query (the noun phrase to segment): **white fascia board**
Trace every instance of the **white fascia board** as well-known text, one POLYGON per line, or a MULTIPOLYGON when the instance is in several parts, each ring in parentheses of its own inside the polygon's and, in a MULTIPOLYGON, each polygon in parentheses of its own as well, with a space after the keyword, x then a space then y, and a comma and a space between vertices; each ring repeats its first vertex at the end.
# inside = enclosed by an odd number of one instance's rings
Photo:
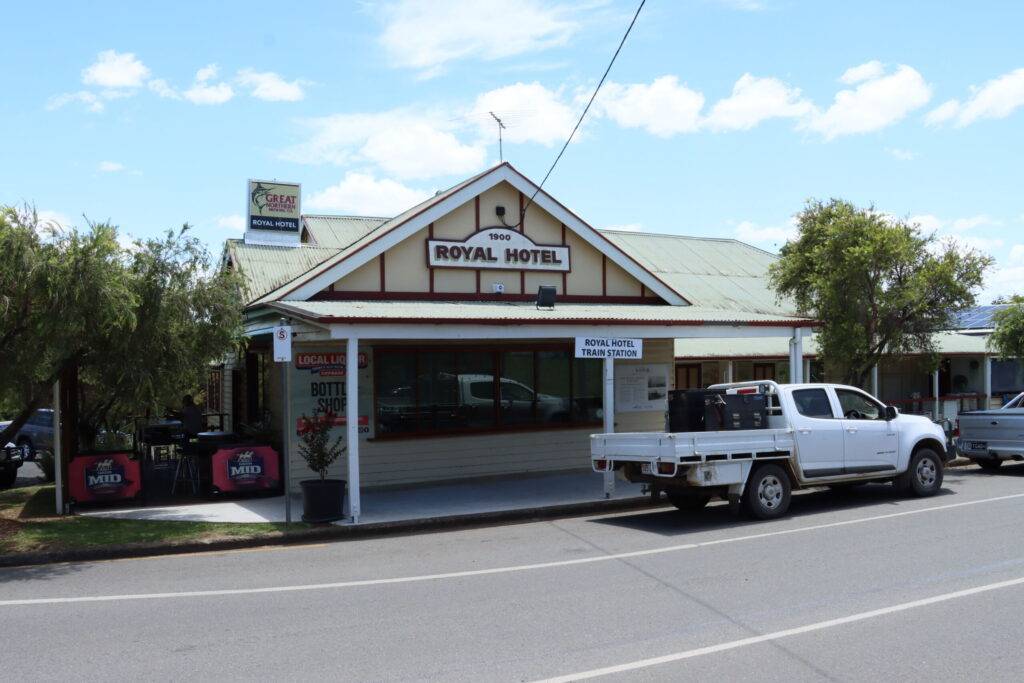
POLYGON ((288 293, 288 300, 308 300, 330 285, 426 227, 479 194, 494 186, 502 179, 499 173, 493 172, 483 176, 412 218, 399 227, 369 243, 358 252, 330 267, 320 274, 288 293))
MULTIPOLYGON (((689 302, 622 252, 619 248, 593 228, 541 190, 537 194, 533 202, 568 227, 581 238, 671 305, 689 305, 689 302)), ((510 167, 504 166, 500 170, 502 178, 528 197, 536 190, 536 186, 523 176, 510 167)))
POLYGON ((366 339, 397 340, 420 340, 555 339, 572 338, 578 336, 592 336, 626 338, 665 338, 674 339, 697 338, 768 337, 791 337, 793 328, 789 326, 755 327, 720 325, 683 326, 643 325, 588 326, 584 325, 503 325, 401 324, 380 324, 366 325, 333 323, 330 327, 331 339, 346 339, 353 336, 366 339))
MULTIPOLYGON (((327 287, 485 191, 505 180, 527 197, 533 193, 535 186, 523 176, 508 166, 503 165, 484 175, 418 215, 411 218, 404 224, 372 242, 353 255, 332 266, 287 294, 288 300, 308 300, 327 287)), ((646 286, 650 290, 672 305, 689 305, 686 300, 624 254, 621 250, 591 227, 541 191, 534 200, 536 204, 571 229, 585 241, 646 286)))

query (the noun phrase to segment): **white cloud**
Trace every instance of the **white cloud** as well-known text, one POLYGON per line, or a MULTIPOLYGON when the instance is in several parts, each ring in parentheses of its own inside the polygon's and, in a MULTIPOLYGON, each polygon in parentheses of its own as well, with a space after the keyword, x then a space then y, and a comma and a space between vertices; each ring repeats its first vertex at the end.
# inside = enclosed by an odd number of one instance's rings
POLYGON ((238 233, 244 232, 245 226, 245 218, 240 214, 232 214, 228 215, 220 216, 216 219, 215 223, 218 228, 238 233))
POLYGON ((234 92, 229 84, 223 82, 215 83, 210 83, 217 76, 218 68, 216 64, 211 64, 199 69, 196 74, 192 87, 182 93, 185 99, 195 104, 206 105, 222 104, 233 98, 234 92))
POLYGON ((486 148, 481 144, 465 144, 456 137, 451 117, 438 112, 412 112, 405 109, 374 113, 340 114, 304 121, 311 133, 308 140, 283 151, 282 158, 301 163, 330 163, 340 165, 369 162, 402 179, 421 178, 466 174, 479 170, 486 161, 486 148))
POLYGON ((1024 68, 1019 68, 989 81, 980 87, 972 87, 972 95, 963 103, 955 99, 948 100, 927 115, 926 124, 937 125, 953 120, 955 127, 964 127, 982 119, 996 119, 1005 118, 1024 105, 1024 68))
POLYGON ((97 170, 101 172, 110 173, 118 172, 124 170, 125 166, 121 163, 113 161, 101 161, 98 165, 97 170))
POLYGON ((899 161, 909 161, 914 160, 918 155, 913 151, 901 148, 886 148, 886 152, 899 161))
POLYGON ((842 90, 836 94, 833 104, 825 111, 811 117, 804 127, 822 134, 827 141, 840 136, 877 131, 896 123, 904 118, 911 112, 925 105, 931 99, 931 89, 919 72, 907 65, 900 65, 890 74, 877 76, 863 81, 854 89, 842 90))
POLYGON ((93 85, 107 89, 130 88, 137 88, 142 86, 151 71, 132 53, 118 53, 114 50, 106 50, 98 54, 97 59, 94 63, 82 71, 82 82, 87 85, 93 85))
POLYGON ((37 220, 36 231, 42 238, 50 237, 54 232, 66 228, 73 227, 73 222, 64 214, 60 212, 52 210, 37 210, 36 215, 37 220))
POLYGON ((917 224, 924 230, 928 232, 942 231, 956 233, 960 233, 972 230, 978 227, 987 225, 992 226, 1002 226, 1004 222, 987 214, 980 214, 948 220, 942 219, 932 214, 912 215, 908 221, 917 224))
POLYGON ((871 80, 876 79, 884 75, 885 69, 883 63, 877 60, 873 60, 866 63, 847 69, 839 79, 843 84, 852 85, 867 80, 871 80))
POLYGON ((656 79, 650 84, 636 84, 626 85, 610 82, 606 84, 595 104, 599 112, 625 128, 642 128, 659 137, 670 137, 676 134, 694 132, 700 127, 700 113, 705 100, 704 95, 680 84, 676 76, 666 75, 656 79))
POLYGON ((800 89, 791 87, 776 78, 760 78, 747 73, 737 79, 730 96, 717 102, 712 108, 704 123, 707 128, 717 131, 732 130, 747 130, 770 118, 797 118, 805 116, 812 112, 814 107, 810 101, 802 98, 800 89))
POLYGON ((147 83, 147 87, 153 92, 162 98, 175 99, 181 99, 181 95, 175 90, 163 79, 152 79, 147 83))
POLYGON ((313 194, 305 201, 308 207, 316 210, 349 213, 360 215, 387 216, 395 215, 423 201, 431 196, 431 192, 408 187, 396 181, 388 179, 377 179, 371 174, 350 172, 338 183, 313 194))
POLYGON ((957 100, 953 99, 945 102, 928 113, 925 118, 926 125, 935 126, 946 122, 956 117, 960 111, 961 105, 957 100))
POLYGON ((73 102, 78 102, 84 105, 88 111, 95 113, 103 112, 105 106, 102 100, 96 95, 89 91, 82 90, 72 93, 65 93, 51 97, 46 104, 46 110, 54 110, 59 109, 73 102))
POLYGON ((1024 244, 1017 243, 1008 250, 1004 250, 1006 257, 996 263, 986 276, 982 301, 986 302, 997 296, 1003 295, 1024 294, 1024 244))
POLYGON ((736 238, 740 241, 756 245, 776 247, 796 237, 798 231, 795 219, 791 219, 787 224, 772 226, 763 226, 751 221, 742 221, 736 225, 735 232, 736 238))
POLYGON ((285 101, 292 102, 302 100, 306 95, 302 87, 304 81, 298 80, 288 82, 275 72, 257 72, 251 69, 244 69, 238 72, 238 81, 242 86, 250 88, 250 96, 267 101, 285 101))
POLYGON ((564 45, 579 28, 578 22, 573 19, 579 8, 526 0, 401 0, 385 6, 382 12, 385 25, 379 40, 395 66, 416 69, 425 77, 437 75, 447 63, 462 59, 476 59, 490 61, 521 54, 533 54, 555 46, 564 45))
POLYGON ((534 142, 548 146, 565 141, 580 114, 562 100, 562 92, 551 90, 538 83, 520 83, 484 92, 476 98, 473 108, 480 138, 489 142, 496 138, 496 124, 488 113, 494 111, 508 127, 503 132, 503 139, 511 143, 534 142))

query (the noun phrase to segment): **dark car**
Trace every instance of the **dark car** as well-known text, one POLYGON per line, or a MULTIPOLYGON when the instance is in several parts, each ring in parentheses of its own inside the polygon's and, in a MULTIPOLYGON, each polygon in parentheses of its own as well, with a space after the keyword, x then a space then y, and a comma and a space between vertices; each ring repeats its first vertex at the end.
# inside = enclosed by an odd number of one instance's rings
POLYGON ((8 488, 13 485, 16 480, 18 470, 22 463, 22 455, 20 450, 12 442, 4 446, 0 447, 0 489, 8 488))

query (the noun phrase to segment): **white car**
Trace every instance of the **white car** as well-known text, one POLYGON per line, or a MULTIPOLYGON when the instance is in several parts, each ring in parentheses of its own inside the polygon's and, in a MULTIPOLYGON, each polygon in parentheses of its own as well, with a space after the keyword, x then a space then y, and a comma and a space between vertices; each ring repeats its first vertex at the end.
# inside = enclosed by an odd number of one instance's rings
POLYGON ((944 463, 949 459, 943 429, 924 416, 902 415, 856 387, 832 384, 778 384, 769 380, 715 385, 708 388, 726 394, 764 394, 769 407, 765 428, 713 431, 595 434, 590 437, 593 470, 603 473, 614 472, 628 480, 649 484, 654 492, 664 491, 672 503, 683 510, 697 510, 715 496, 729 500, 735 510, 741 505, 753 516, 764 519, 782 516, 788 508, 792 489, 819 485, 841 486, 872 481, 893 481, 900 490, 923 496, 933 495, 941 489, 944 463))

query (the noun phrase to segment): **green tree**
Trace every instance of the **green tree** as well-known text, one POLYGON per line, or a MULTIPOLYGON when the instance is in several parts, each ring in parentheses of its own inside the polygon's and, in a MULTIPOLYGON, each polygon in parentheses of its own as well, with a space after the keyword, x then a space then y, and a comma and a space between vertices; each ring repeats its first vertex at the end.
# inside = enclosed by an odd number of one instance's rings
POLYGON ((36 408, 51 399, 53 383, 64 369, 78 367, 80 374, 80 436, 85 446, 91 445, 99 428, 122 429, 133 415, 158 411, 179 401, 182 394, 200 388, 208 364, 233 351, 241 341, 241 300, 236 275, 212 265, 207 251, 184 229, 155 240, 139 241, 127 250, 118 243, 116 227, 96 223, 83 231, 41 226, 34 212, 0 209, 0 377, 4 377, 4 403, 19 408, 10 427, 0 430, 0 443, 6 443, 36 408))
POLYGON ((1014 295, 1003 302, 1010 305, 998 311, 993 315, 994 329, 988 341, 989 348, 996 352, 1004 359, 1015 358, 1024 358, 1024 296, 1014 295))
POLYGON ((204 385, 210 363, 237 349, 242 339, 242 308, 237 275, 227 270, 214 268, 207 251, 198 240, 190 236, 187 224, 178 233, 168 231, 162 238, 136 242, 127 257, 126 268, 134 308, 134 321, 129 334, 114 335, 108 340, 104 353, 83 364, 80 379, 80 437, 87 443, 102 427, 113 430, 127 426, 134 415, 160 413, 169 406, 178 405, 183 394, 195 392, 204 385))
POLYGON ((0 207, 0 375, 6 404, 18 407, 11 425, 0 431, 0 443, 7 443, 35 409, 47 402, 52 396, 52 384, 65 369, 84 363, 101 353, 111 335, 128 332, 133 328, 136 305, 123 264, 123 252, 117 241, 116 229, 108 225, 92 225, 88 231, 66 231, 41 224, 34 211, 0 207))
POLYGON ((843 370, 845 383, 864 386, 873 367, 885 356, 900 357, 910 353, 934 354, 933 334, 949 327, 950 315, 973 305, 985 271, 993 260, 972 250, 964 250, 951 243, 939 243, 934 235, 924 235, 918 225, 880 215, 873 208, 861 209, 847 201, 832 199, 828 203, 810 199, 798 217, 798 236, 781 248, 781 258, 770 267, 770 280, 780 298, 791 298, 800 312, 822 322, 816 336, 823 360, 843 370))

